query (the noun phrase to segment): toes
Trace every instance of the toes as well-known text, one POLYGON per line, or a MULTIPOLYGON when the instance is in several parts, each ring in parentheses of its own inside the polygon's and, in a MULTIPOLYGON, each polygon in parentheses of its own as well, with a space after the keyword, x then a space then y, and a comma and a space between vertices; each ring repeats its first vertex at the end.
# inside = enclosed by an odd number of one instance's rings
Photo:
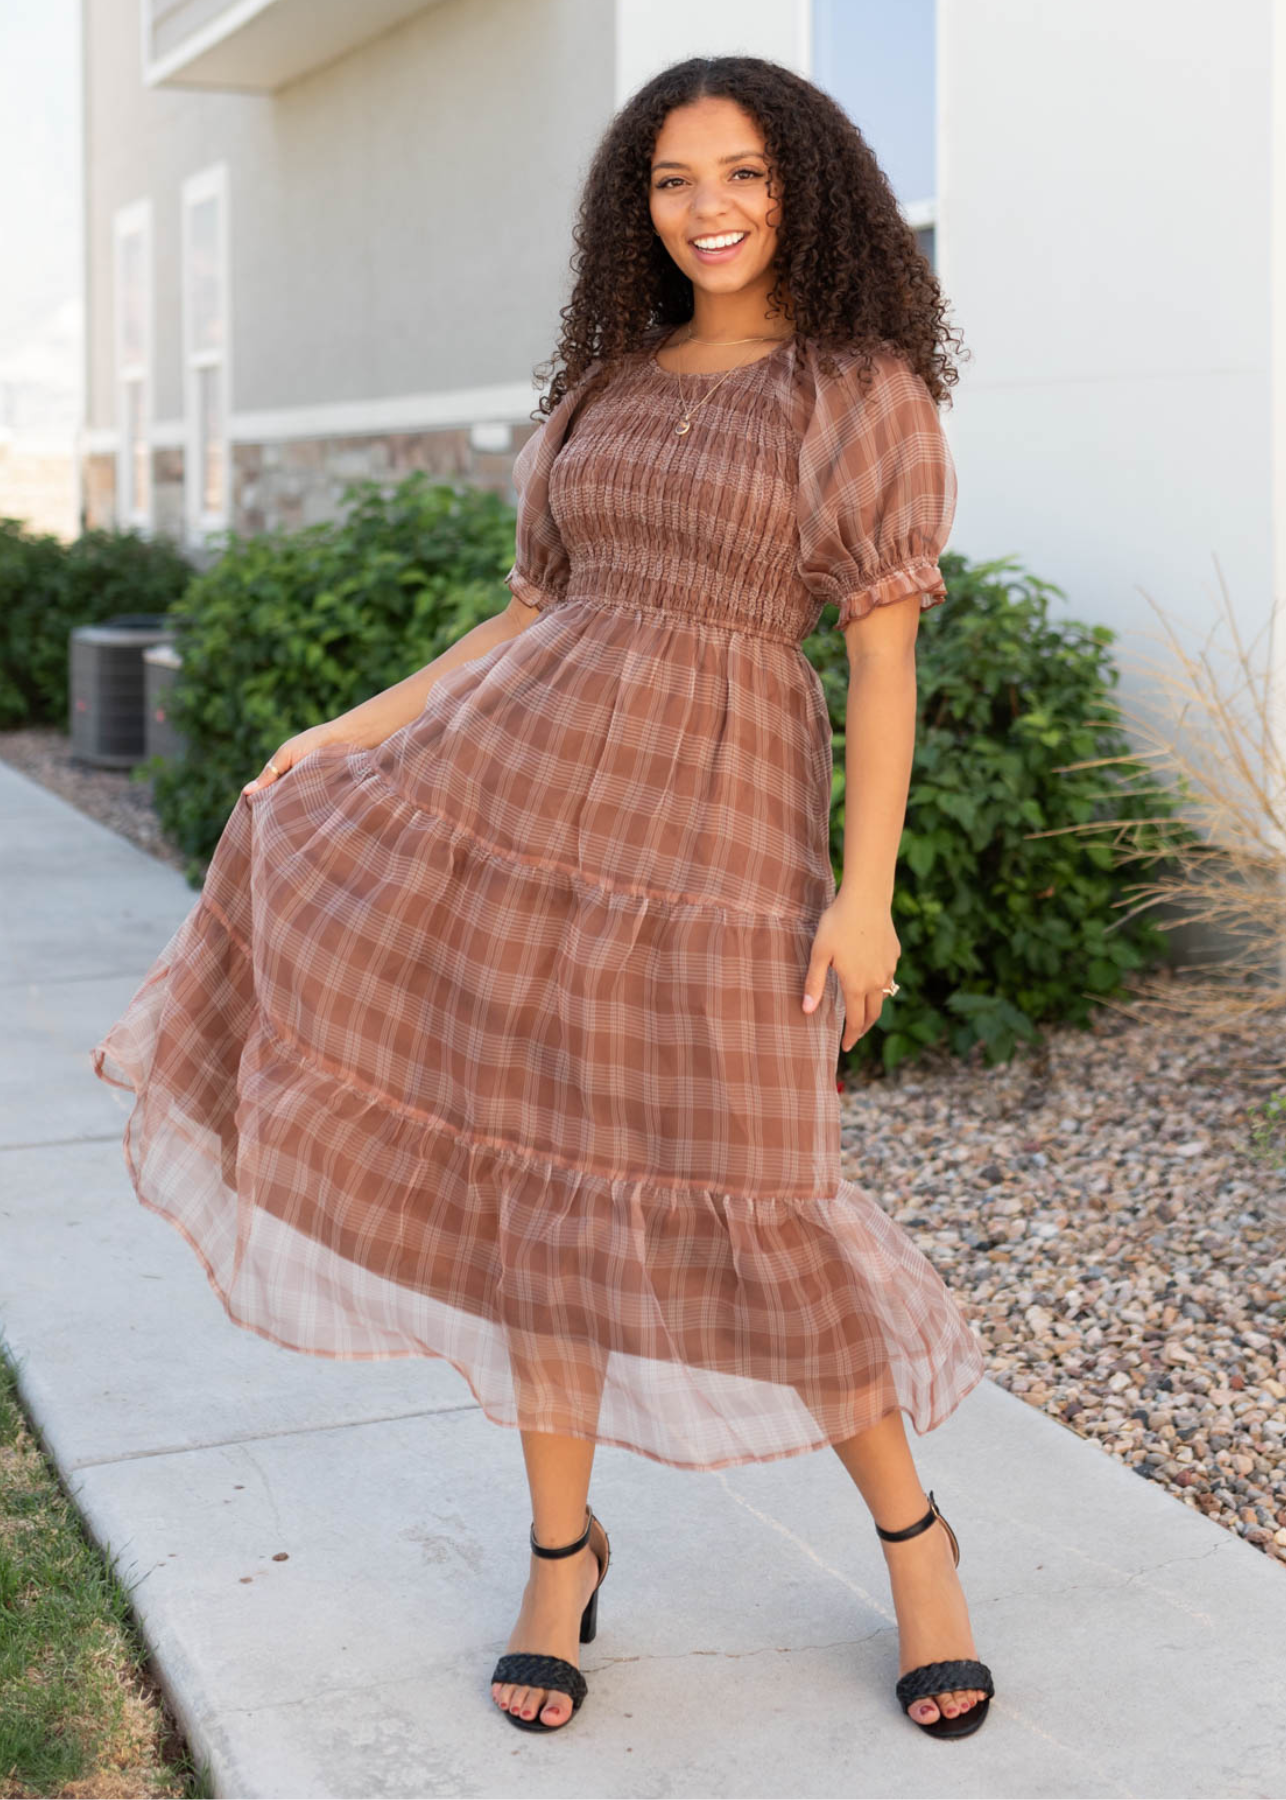
POLYGON ((948 1717, 954 1716, 968 1709, 974 1702, 974 1690, 950 1690, 938 1696, 948 1717))
POLYGON ((912 1716, 922 1723, 930 1723, 939 1716, 939 1708, 931 1698, 926 1697, 914 1703, 911 1709, 912 1716))
POLYGON ((492 1697, 500 1709, 530 1719, 538 1713, 545 1722, 552 1725, 562 1724, 572 1710, 570 1696, 561 1692, 493 1682, 491 1686, 492 1697))

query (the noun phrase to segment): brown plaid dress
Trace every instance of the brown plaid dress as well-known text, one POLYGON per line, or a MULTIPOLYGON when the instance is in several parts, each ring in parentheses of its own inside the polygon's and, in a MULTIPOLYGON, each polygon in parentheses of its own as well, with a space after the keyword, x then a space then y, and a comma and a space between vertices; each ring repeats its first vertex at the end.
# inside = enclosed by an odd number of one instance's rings
POLYGON ((776 1459, 842 1440, 900 1407, 921 1435, 939 1424, 982 1377, 981 1345, 929 1260, 861 1187, 840 1177, 836 1070, 844 1003, 833 968, 816 1013, 800 1010, 811 939, 836 886, 827 847, 833 749, 821 682, 799 647, 831 600, 846 618, 906 597, 928 608, 945 598, 937 561, 954 512, 955 474, 929 390, 890 349, 863 393, 849 352, 826 374, 808 343, 789 341, 731 374, 680 437, 678 382, 654 360, 654 337, 636 354, 579 381, 522 447, 513 592, 542 611, 530 628, 439 678, 420 715, 373 749, 333 743, 235 806, 197 901, 92 1057, 95 1074, 136 1094, 123 1141, 137 1198, 183 1233, 232 1321, 295 1351, 338 1358, 445 1357, 494 1423, 587 1437, 688 1469, 776 1459))

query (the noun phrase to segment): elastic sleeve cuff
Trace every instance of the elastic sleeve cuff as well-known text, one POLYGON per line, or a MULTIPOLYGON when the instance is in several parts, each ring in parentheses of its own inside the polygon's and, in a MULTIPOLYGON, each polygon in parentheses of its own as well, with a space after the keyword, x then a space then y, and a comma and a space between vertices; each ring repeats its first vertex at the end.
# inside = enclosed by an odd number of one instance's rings
POLYGON ((521 572, 515 563, 504 578, 505 583, 516 598, 528 606, 539 609, 547 607, 555 603, 557 596, 550 591, 537 585, 521 572))
POLYGON ((876 607, 918 595, 922 612, 941 603, 947 598, 946 584, 936 560, 926 557, 919 557, 884 572, 872 583, 842 595, 839 600, 835 629, 842 631, 852 620, 864 617, 876 607))

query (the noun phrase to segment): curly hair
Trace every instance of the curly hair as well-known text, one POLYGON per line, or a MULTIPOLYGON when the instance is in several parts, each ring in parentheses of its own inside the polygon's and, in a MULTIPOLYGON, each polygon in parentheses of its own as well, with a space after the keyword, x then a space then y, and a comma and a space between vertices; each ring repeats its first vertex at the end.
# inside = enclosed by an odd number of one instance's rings
POLYGON ((857 126, 828 94, 783 65, 752 55, 686 59, 654 75, 617 112, 590 163, 573 231, 575 286, 560 314, 563 329, 554 355, 535 371, 538 380, 553 378, 535 413, 546 417, 595 362, 603 362, 602 380, 615 360, 638 350, 650 328, 683 324, 693 315, 693 283, 677 266, 652 226, 649 204, 651 161, 659 131, 672 109, 706 97, 729 98, 755 119, 764 139, 771 197, 782 199, 770 312, 790 312, 798 339, 812 340, 825 373, 834 373, 833 352, 856 349, 861 380, 880 347, 900 351, 940 405, 958 378, 951 353, 961 334, 945 323, 946 305, 938 280, 903 216, 885 174, 857 126))

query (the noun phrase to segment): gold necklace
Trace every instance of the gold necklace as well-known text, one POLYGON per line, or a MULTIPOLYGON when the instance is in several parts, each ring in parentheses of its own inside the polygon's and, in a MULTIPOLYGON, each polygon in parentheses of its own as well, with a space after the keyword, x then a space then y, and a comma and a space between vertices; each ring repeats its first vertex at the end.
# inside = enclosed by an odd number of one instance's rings
POLYGON ((774 338, 779 334, 762 334, 737 340, 710 340, 697 337, 691 333, 681 342, 689 342, 693 341, 705 344, 736 344, 754 341, 768 341, 774 338))
MULTIPOLYGON (((678 382, 683 414, 673 428, 675 435, 684 436, 690 429, 693 414, 709 399, 728 376, 749 365, 733 365, 730 369, 722 373, 714 385, 693 404, 688 403, 680 371, 663 371, 675 375, 678 382)), ((775 337, 780 341, 786 341, 777 334, 763 334, 738 340, 710 340, 694 339, 691 333, 682 342, 693 341, 711 343, 733 343, 767 341, 775 337)))

